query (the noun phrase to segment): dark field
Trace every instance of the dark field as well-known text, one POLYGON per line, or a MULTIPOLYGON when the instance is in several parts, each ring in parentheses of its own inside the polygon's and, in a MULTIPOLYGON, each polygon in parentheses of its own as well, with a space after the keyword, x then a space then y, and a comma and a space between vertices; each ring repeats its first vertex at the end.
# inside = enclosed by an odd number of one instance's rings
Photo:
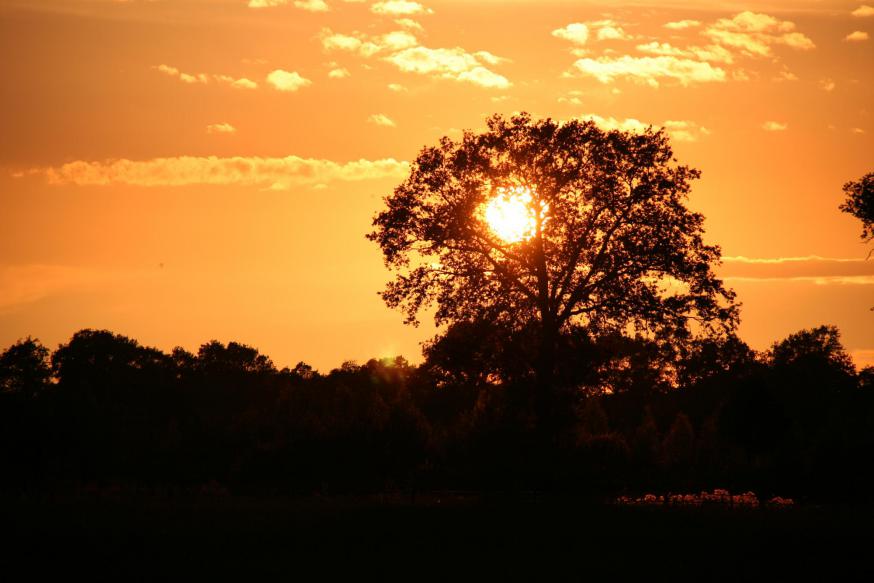
POLYGON ((126 581, 188 578, 301 579, 504 580, 627 580, 639 577, 649 580, 764 580, 817 579, 825 581, 872 580, 871 528, 874 509, 866 507, 815 506, 775 509, 621 507, 565 498, 429 495, 412 502, 408 497, 272 499, 234 498, 6 499, 0 503, 4 541, 1 560, 3 580, 31 580, 38 577, 86 575, 89 579, 126 581))

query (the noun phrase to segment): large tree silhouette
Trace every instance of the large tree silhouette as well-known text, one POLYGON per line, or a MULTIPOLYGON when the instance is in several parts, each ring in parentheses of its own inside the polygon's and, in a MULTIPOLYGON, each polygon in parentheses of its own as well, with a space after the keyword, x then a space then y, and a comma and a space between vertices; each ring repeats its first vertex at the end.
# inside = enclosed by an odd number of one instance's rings
POLYGON ((510 118, 493 115, 482 133, 466 132, 458 142, 444 136, 436 146, 424 148, 412 165, 410 176, 385 199, 387 208, 376 215, 369 238, 380 245, 387 266, 396 274, 381 294, 388 306, 402 309, 414 325, 421 309, 434 304, 437 325, 466 321, 490 321, 515 330, 535 324, 539 332, 539 352, 534 366, 542 393, 552 387, 556 341, 564 329, 581 325, 593 334, 619 332, 652 335, 690 335, 695 321, 699 330, 731 330, 738 317, 733 295, 715 275, 712 268, 720 259, 720 248, 703 243, 703 216, 688 209, 684 202, 698 171, 676 163, 667 136, 659 129, 637 133, 601 130, 591 121, 534 120, 526 112, 510 118), (533 222, 530 237, 512 243, 500 238, 483 219, 482 206, 502 191, 514 188, 530 193, 529 208, 533 222))

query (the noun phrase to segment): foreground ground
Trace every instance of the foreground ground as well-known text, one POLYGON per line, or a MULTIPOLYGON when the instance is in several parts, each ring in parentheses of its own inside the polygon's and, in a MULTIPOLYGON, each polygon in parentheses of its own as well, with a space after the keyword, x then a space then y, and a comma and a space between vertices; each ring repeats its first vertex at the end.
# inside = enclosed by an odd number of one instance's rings
POLYGON ((0 501, 3 544, 0 548, 0 579, 9 581, 84 574, 91 580, 133 581, 190 578, 295 579, 338 579, 467 580, 626 580, 633 578, 685 580, 786 580, 789 576, 825 580, 872 580, 871 529, 874 507, 806 506, 784 509, 671 508, 624 507, 566 498, 442 495, 419 496, 415 501, 400 497, 278 499, 222 497, 173 498, 7 497, 0 501))

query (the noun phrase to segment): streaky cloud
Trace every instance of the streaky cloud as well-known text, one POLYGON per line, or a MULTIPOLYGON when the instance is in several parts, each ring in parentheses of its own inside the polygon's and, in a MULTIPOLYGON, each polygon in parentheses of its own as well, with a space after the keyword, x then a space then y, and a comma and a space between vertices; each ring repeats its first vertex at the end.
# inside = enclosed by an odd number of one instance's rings
POLYGON ((40 168, 38 172, 44 174, 51 185, 101 186, 124 185, 143 187, 172 187, 192 185, 251 186, 282 190, 297 186, 310 186, 335 182, 349 182, 402 177, 408 172, 409 163, 391 158, 372 160, 363 159, 342 163, 330 160, 290 156, 273 158, 255 157, 180 156, 142 160, 115 159, 103 161, 74 161, 56 167, 40 168))

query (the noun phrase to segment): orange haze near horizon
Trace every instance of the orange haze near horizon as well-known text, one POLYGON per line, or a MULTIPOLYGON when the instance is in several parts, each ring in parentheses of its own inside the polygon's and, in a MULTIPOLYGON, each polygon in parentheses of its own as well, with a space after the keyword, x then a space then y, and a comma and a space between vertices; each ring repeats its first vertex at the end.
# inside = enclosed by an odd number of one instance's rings
POLYGON ((759 350, 801 328, 834 323, 859 366, 874 362, 874 259, 867 261, 858 221, 839 211, 842 184, 874 169, 874 7, 853 1, 690 2, 452 1, 251 0, 0 0, 0 136, 0 349, 30 334, 53 348, 83 327, 106 328, 168 351, 177 344, 191 350, 211 339, 250 343, 283 367, 303 360, 324 371, 345 361, 402 354, 417 362, 421 343, 438 332, 426 319, 419 329, 402 325, 403 316, 386 308, 377 294, 389 278, 376 245, 364 239, 372 218, 422 147, 484 126, 486 116, 521 111, 552 119, 591 118, 604 126, 637 129, 650 124, 668 129, 679 161, 702 170, 688 203, 706 216, 707 241, 721 245, 726 260, 720 271, 743 303, 740 336, 759 350))

